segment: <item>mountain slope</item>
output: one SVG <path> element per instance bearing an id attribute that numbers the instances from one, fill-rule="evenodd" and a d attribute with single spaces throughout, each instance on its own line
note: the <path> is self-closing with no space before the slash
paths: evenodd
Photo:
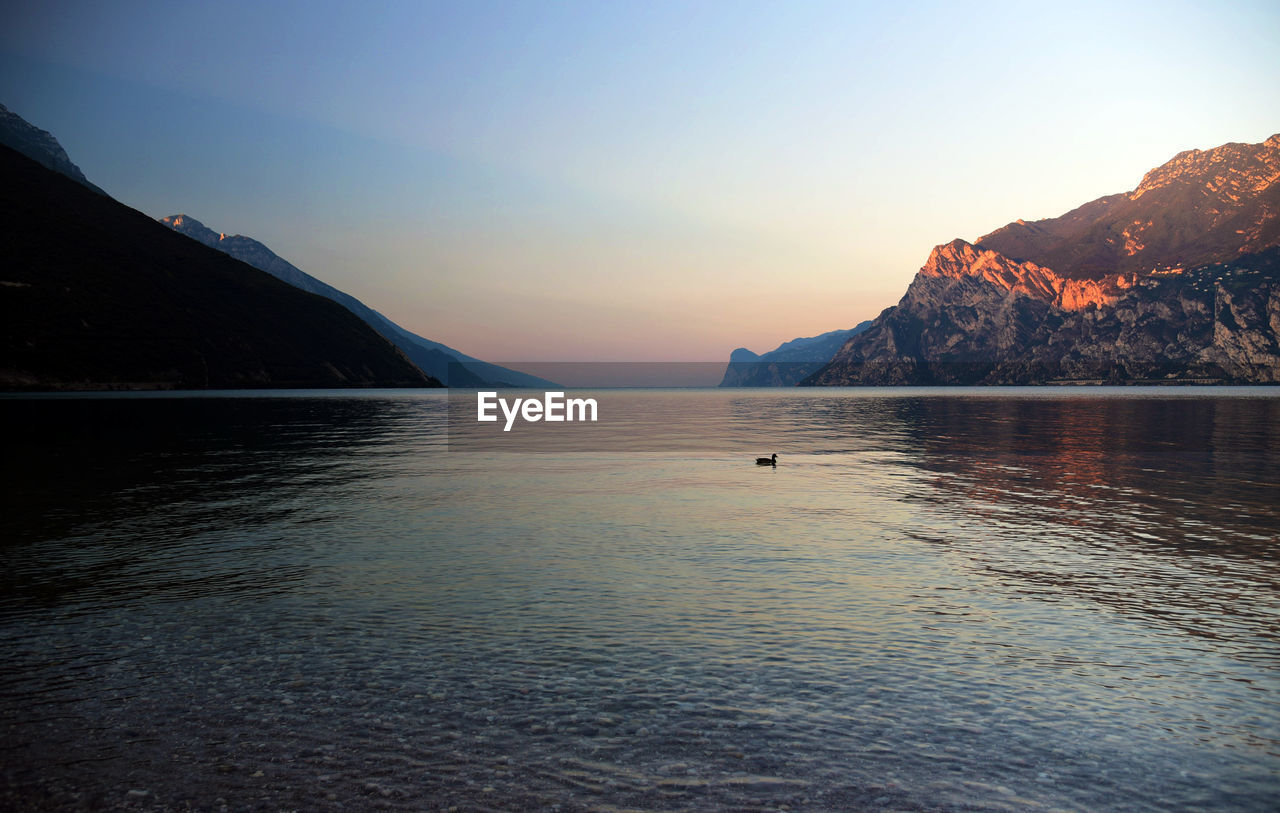
<path id="1" fill-rule="evenodd" d="M 102 195 L 107 194 L 88 180 L 78 166 L 73 163 L 61 145 L 51 133 L 35 127 L 0 104 L 0 144 L 13 149 L 45 167 L 61 174 Z"/>
<path id="2" fill-rule="evenodd" d="M 1212 150 L 1188 150 L 1147 173 L 1132 192 L 1100 198 L 1057 218 L 1027 223 L 1019 220 L 980 238 L 977 245 L 1017 260 L 1029 260 L 1050 268 L 1067 279 L 1088 279 L 1107 274 L 1148 273 L 1164 268 L 1189 268 L 1227 261 L 1238 255 L 1258 252 L 1280 243 L 1280 133 L 1259 144 L 1230 143 Z"/>
<path id="3" fill-rule="evenodd" d="M 898 305 L 883 312 L 866 332 L 849 340 L 823 369 L 804 381 L 809 384 L 1022 384 L 1055 381 L 1167 381 L 1280 382 L 1280 290 L 1276 261 L 1280 236 L 1280 135 L 1257 145 L 1228 144 L 1213 150 L 1184 152 L 1148 174 L 1133 192 L 1101 198 L 1056 218 L 1035 223 L 1015 222 L 970 244 L 960 239 L 935 248 Z"/>
<path id="4" fill-rule="evenodd" d="M 302 271 L 277 255 L 260 242 L 241 235 L 218 234 L 184 213 L 161 218 L 161 223 L 204 244 L 245 262 L 294 286 L 337 302 L 351 311 L 403 351 L 421 370 L 453 387 L 470 387 L 502 384 L 525 387 L 555 386 L 543 379 L 478 360 L 444 345 L 416 335 L 394 323 L 356 298 Z"/>
<path id="5" fill-rule="evenodd" d="M 6 266 L 0 273 L 0 389 L 76 389 L 407 386 L 440 385 L 422 374 L 398 350 L 343 307 L 298 290 L 250 266 L 172 232 L 150 218 L 49 169 L 7 147 L 0 147 L 0 236 Z"/>
<path id="6" fill-rule="evenodd" d="M 785 342 L 773 350 L 758 355 L 746 348 L 732 350 L 720 387 L 793 386 L 826 364 L 848 339 L 866 330 L 871 325 L 871 321 L 865 321 L 850 329 L 830 331 L 819 336 L 798 338 Z"/>

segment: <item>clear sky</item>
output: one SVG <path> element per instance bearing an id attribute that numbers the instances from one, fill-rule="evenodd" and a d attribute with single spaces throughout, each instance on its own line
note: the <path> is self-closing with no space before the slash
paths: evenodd
<path id="1" fill-rule="evenodd" d="M 1100 195 L 1132 189 L 1145 171 L 1185 149 L 1264 140 L 1280 128 L 1280 3 L 1264 2 L 1038 3 L 683 2 L 251 2 L 4 2 L 0 20 L 0 103 L 56 136 L 93 183 L 152 217 L 186 212 L 215 230 L 257 238 L 302 269 L 350 293 L 415 332 L 490 360 L 723 360 L 738 345 L 762 352 L 788 339 L 852 326 L 896 302 L 932 247 L 958 237 L 972 240 L 1012 220 L 1052 217 Z"/>

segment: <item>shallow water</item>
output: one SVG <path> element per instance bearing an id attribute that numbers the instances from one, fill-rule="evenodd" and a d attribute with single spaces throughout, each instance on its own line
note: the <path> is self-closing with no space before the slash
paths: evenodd
<path id="1" fill-rule="evenodd" d="M 440 393 L 388 392 L 0 400 L 6 446 L 0 618 L 0 729 L 5 733 L 1 806 L 18 808 L 459 809 L 1272 809 L 1280 792 L 1280 396 L 1273 390 L 602 391 L 601 435 L 560 434 L 560 452 L 529 454 L 520 445 L 467 447 L 446 430 L 447 401 Z M 775 452 L 779 467 L 755 467 L 754 456 Z"/>

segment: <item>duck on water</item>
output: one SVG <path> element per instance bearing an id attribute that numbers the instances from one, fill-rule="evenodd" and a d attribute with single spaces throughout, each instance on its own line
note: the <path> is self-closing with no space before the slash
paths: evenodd
<path id="1" fill-rule="evenodd" d="M 776 467 L 777 455 L 775 452 L 771 457 L 759 457 L 755 460 L 757 465 L 770 465 Z"/>

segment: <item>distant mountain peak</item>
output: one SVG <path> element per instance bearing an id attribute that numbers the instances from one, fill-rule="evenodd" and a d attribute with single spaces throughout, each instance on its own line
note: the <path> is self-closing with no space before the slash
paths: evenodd
<path id="1" fill-rule="evenodd" d="M 759 355 L 744 347 L 732 350 L 720 387 L 792 386 L 822 366 L 851 338 L 870 326 L 870 320 L 849 329 L 829 331 L 818 336 L 797 338 L 784 342 L 773 350 Z"/>
<path id="2" fill-rule="evenodd" d="M 208 228 L 202 223 L 194 218 L 184 214 L 179 214 L 160 218 L 160 222 L 181 233 L 211 247 L 217 247 L 217 243 L 224 237 Z"/>
<path id="3" fill-rule="evenodd" d="M 191 228 L 209 231 L 201 222 L 190 216 L 182 213 L 161 218 L 161 222 L 175 229 Z"/>

